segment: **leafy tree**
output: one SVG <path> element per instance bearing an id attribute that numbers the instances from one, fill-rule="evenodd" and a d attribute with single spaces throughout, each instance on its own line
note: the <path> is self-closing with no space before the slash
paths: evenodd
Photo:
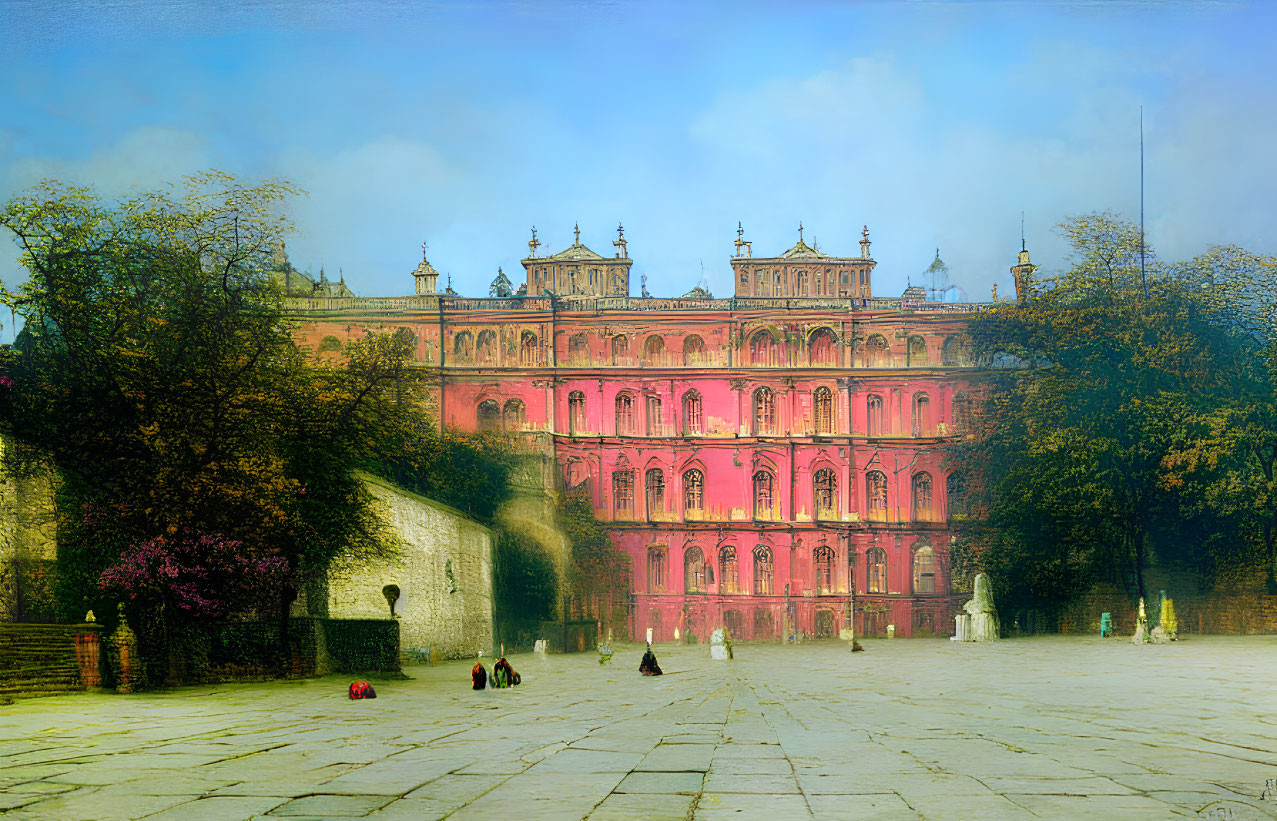
<path id="1" fill-rule="evenodd" d="M 167 551 L 213 573 L 225 548 L 264 562 L 276 557 L 288 568 L 285 579 L 259 608 L 285 613 L 294 585 L 322 574 L 337 555 L 371 555 L 385 549 L 370 496 L 350 472 L 385 430 L 408 421 L 395 392 L 409 354 L 407 343 L 390 336 L 370 336 L 349 345 L 342 365 L 317 369 L 294 342 L 271 274 L 272 254 L 288 224 L 278 213 L 283 199 L 297 192 L 286 183 L 245 184 L 215 171 L 187 179 L 184 187 L 106 203 L 87 189 L 47 182 L 3 206 L 0 221 L 14 235 L 30 279 L 2 297 L 26 322 L 18 344 L 0 361 L 0 431 L 20 442 L 31 463 L 44 461 L 60 476 L 59 560 L 65 616 L 79 618 L 90 606 L 105 612 L 99 582 L 106 567 L 140 567 L 141 556 Z"/>
<path id="2" fill-rule="evenodd" d="M 1233 514 L 1272 503 L 1272 486 L 1263 480 L 1262 460 L 1242 458 L 1271 441 L 1272 384 L 1263 359 L 1264 341 L 1256 332 L 1264 309 L 1252 274 L 1266 269 L 1247 264 L 1240 249 L 1215 249 L 1187 264 L 1166 265 L 1146 249 L 1147 275 L 1141 277 L 1138 228 L 1109 214 L 1093 214 L 1066 222 L 1059 228 L 1072 247 L 1068 270 L 1045 283 L 1025 305 L 1000 306 L 975 319 L 970 329 L 978 353 L 992 363 L 1017 363 L 993 378 L 971 439 L 954 449 L 954 468 L 966 479 L 968 502 L 981 514 L 965 536 L 972 563 L 989 569 L 1014 605 L 1064 601 L 1102 578 L 1125 582 L 1139 595 L 1146 595 L 1144 575 L 1152 556 L 1207 570 L 1210 550 L 1224 551 L 1248 530 L 1263 529 L 1258 520 L 1246 526 Z M 1201 504 L 1211 483 L 1217 498 L 1230 497 L 1229 509 Z M 1254 309 L 1238 310 L 1239 299 L 1248 293 L 1256 296 Z M 1244 419 L 1252 421 L 1225 438 L 1220 430 Z"/>

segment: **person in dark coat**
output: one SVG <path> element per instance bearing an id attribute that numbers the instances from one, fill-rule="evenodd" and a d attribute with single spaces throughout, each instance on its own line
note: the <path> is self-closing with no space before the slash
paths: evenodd
<path id="1" fill-rule="evenodd" d="M 476 661 L 476 663 L 472 669 L 472 688 L 475 690 L 482 690 L 487 687 L 488 673 L 480 661 Z"/>
<path id="2" fill-rule="evenodd" d="M 640 664 L 640 671 L 643 676 L 659 676 L 663 674 L 649 643 Z"/>

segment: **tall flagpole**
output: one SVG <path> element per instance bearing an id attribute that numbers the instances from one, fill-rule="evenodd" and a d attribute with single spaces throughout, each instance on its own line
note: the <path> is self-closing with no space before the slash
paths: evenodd
<path id="1" fill-rule="evenodd" d="M 1144 220 L 1144 157 L 1143 128 L 1142 105 L 1140 105 L 1140 141 L 1140 247 L 1141 269 L 1141 284 L 1145 297 L 1149 297 L 1145 271 L 1145 243 Z"/>

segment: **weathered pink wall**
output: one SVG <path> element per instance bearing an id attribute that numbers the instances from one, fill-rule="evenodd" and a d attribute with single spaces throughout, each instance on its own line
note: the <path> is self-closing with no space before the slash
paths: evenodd
<path id="1" fill-rule="evenodd" d="M 435 393 L 433 405 L 446 425 L 473 430 L 481 403 L 492 401 L 501 412 L 494 424 L 549 436 L 566 485 L 587 489 L 599 518 L 614 523 L 614 540 L 632 556 L 635 603 L 632 634 L 640 638 L 649 625 L 663 641 L 690 629 L 703 638 L 737 612 L 743 637 L 780 637 L 787 615 L 793 631 L 810 634 L 843 626 L 851 575 L 855 583 L 858 631 L 881 632 L 894 623 L 898 635 L 951 630 L 956 598 L 948 594 L 948 546 L 945 449 L 961 432 L 954 407 L 979 381 L 957 344 L 968 314 L 951 306 L 904 306 L 881 301 L 823 304 L 816 300 L 552 300 L 547 298 L 474 300 L 419 297 L 400 300 L 347 300 L 327 316 L 306 305 L 297 334 L 317 351 L 325 338 L 354 339 L 367 329 L 412 331 L 422 378 Z M 714 581 L 695 593 L 685 591 L 684 554 L 697 546 L 714 566 Z M 837 504 L 829 517 L 815 521 L 813 475 L 822 467 L 834 470 Z M 914 551 L 924 538 L 934 552 L 935 594 L 914 591 Z M 752 397 L 757 388 L 770 388 L 776 401 L 774 434 L 754 434 Z M 774 504 L 771 518 L 754 516 L 752 477 L 760 468 L 772 472 Z M 771 595 L 753 591 L 753 551 L 759 544 L 770 548 L 774 569 Z M 683 475 L 694 467 L 704 475 L 704 510 L 689 515 L 683 508 Z M 717 557 L 726 546 L 736 548 L 739 593 L 724 594 Z M 867 477 L 874 470 L 887 476 L 886 511 L 871 522 Z M 617 512 L 613 495 L 613 474 L 633 469 L 633 509 Z M 834 551 L 832 586 L 817 592 L 813 551 L 823 545 Z M 886 589 L 869 592 L 866 560 L 872 547 L 886 553 Z M 699 434 L 684 429 L 682 402 L 690 390 L 700 394 L 703 424 Z M 833 395 L 829 429 L 817 434 L 813 393 L 822 387 Z M 643 480 L 648 470 L 662 471 L 664 504 L 648 511 Z M 931 511 L 914 510 L 912 482 L 921 471 L 931 476 Z M 634 397 L 632 429 L 616 430 L 616 399 L 623 392 Z M 664 551 L 664 584 L 652 590 L 648 556 Z M 871 437 L 868 405 L 872 396 L 882 400 L 880 427 Z M 835 342 L 822 359 L 811 352 L 809 341 L 824 333 Z M 569 396 L 582 393 L 585 407 L 576 425 L 569 418 Z M 924 416 L 915 422 L 912 407 L 920 394 L 929 399 Z M 758 333 L 777 340 L 758 362 Z M 660 398 L 660 416 L 648 419 L 649 397 Z M 701 352 L 685 351 L 691 335 L 701 338 Z M 865 342 L 879 339 L 886 349 L 873 354 Z M 626 337 L 625 351 L 614 354 L 614 338 Z M 480 351 L 480 335 L 491 335 L 492 346 Z"/>

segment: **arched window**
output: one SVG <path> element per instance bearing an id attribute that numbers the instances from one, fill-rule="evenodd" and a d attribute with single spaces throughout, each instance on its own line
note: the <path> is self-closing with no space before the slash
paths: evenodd
<path id="1" fill-rule="evenodd" d="M 703 338 L 695 334 L 690 334 L 685 337 L 683 343 L 683 360 L 685 365 L 696 365 L 705 364 L 707 360 L 705 345 Z"/>
<path id="2" fill-rule="evenodd" d="M 586 333 L 581 333 L 573 334 L 569 339 L 568 359 L 571 364 L 587 364 L 589 360 L 588 339 Z"/>
<path id="3" fill-rule="evenodd" d="M 662 402 L 659 396 L 652 394 L 648 394 L 645 399 L 646 411 L 646 432 L 648 436 L 658 436 L 662 435 Z"/>
<path id="4" fill-rule="evenodd" d="M 665 483 L 663 471 L 658 468 L 648 469 L 645 475 L 645 494 L 648 519 L 658 518 L 664 511 L 664 499 Z"/>
<path id="5" fill-rule="evenodd" d="M 945 338 L 942 347 L 942 363 L 946 366 L 960 366 L 965 364 L 965 354 L 961 340 L 955 336 L 950 336 Z"/>
<path id="6" fill-rule="evenodd" d="M 754 581 L 753 590 L 753 595 L 772 595 L 774 574 L 772 552 L 768 546 L 760 544 L 754 548 L 753 553 L 754 572 L 753 577 Z"/>
<path id="7" fill-rule="evenodd" d="M 503 409 L 502 420 L 503 428 L 508 432 L 513 432 L 522 431 L 526 417 L 524 401 L 518 399 L 510 399 L 505 404 Z"/>
<path id="8" fill-rule="evenodd" d="M 703 423 L 702 400 L 701 394 L 695 390 L 689 390 L 683 395 L 682 402 L 683 435 L 699 435 L 703 433 Z"/>
<path id="9" fill-rule="evenodd" d="M 886 338 L 879 334 L 872 334 L 865 343 L 865 366 L 875 368 L 889 366 L 889 347 Z"/>
<path id="10" fill-rule="evenodd" d="M 829 468 L 823 468 L 816 471 L 813 476 L 814 503 L 816 518 L 821 519 L 837 518 L 838 512 L 837 481 L 835 472 Z"/>
<path id="11" fill-rule="evenodd" d="M 474 350 L 474 342 L 472 334 L 468 331 L 461 331 L 454 336 L 454 357 L 459 360 L 463 361 L 468 360 L 473 356 Z"/>
<path id="12" fill-rule="evenodd" d="M 478 364 L 495 364 L 497 361 L 497 343 L 495 331 L 489 330 L 484 330 L 479 333 L 477 338 L 475 359 Z"/>
<path id="13" fill-rule="evenodd" d="M 797 295 L 801 297 L 806 297 L 810 295 L 809 278 L 807 271 L 801 271 L 797 273 Z"/>
<path id="14" fill-rule="evenodd" d="M 719 589 L 721 593 L 733 594 L 739 591 L 739 578 L 736 552 L 733 546 L 728 545 L 721 548 L 719 554 Z"/>
<path id="15" fill-rule="evenodd" d="M 867 400 L 867 434 L 871 437 L 881 436 L 885 435 L 884 403 L 882 397 L 875 395 L 870 395 Z"/>
<path id="16" fill-rule="evenodd" d="M 821 434 L 831 433 L 833 429 L 833 397 L 832 392 L 828 387 L 822 386 L 813 390 L 813 413 L 816 433 Z"/>
<path id="17" fill-rule="evenodd" d="M 867 572 L 867 584 L 866 593 L 883 593 L 887 592 L 886 556 L 885 551 L 880 548 L 874 547 L 868 550 L 866 554 Z"/>
<path id="18" fill-rule="evenodd" d="M 908 361 L 910 367 L 916 367 L 928 365 L 928 352 L 926 343 L 924 338 L 920 336 L 910 336 L 907 341 Z"/>
<path id="19" fill-rule="evenodd" d="M 634 404 L 633 395 L 626 393 L 617 394 L 615 402 L 615 429 L 616 435 L 632 435 L 635 429 L 634 420 Z"/>
<path id="20" fill-rule="evenodd" d="M 775 409 L 775 403 L 774 394 L 770 388 L 760 387 L 753 392 L 753 415 L 754 419 L 753 434 L 758 435 L 774 435 L 776 430 Z"/>
<path id="21" fill-rule="evenodd" d="M 769 330 L 761 330 L 754 334 L 750 342 L 750 361 L 753 366 L 775 366 L 779 364 L 779 347 L 775 338 Z"/>
<path id="22" fill-rule="evenodd" d="M 652 335 L 647 338 L 644 344 L 644 364 L 649 365 L 659 365 L 663 364 L 665 349 L 665 343 L 663 337 L 656 335 Z"/>
<path id="23" fill-rule="evenodd" d="M 690 515 L 698 516 L 703 513 L 704 505 L 704 474 L 698 469 L 689 469 L 683 473 L 683 499 L 685 516 Z"/>
<path id="24" fill-rule="evenodd" d="M 612 338 L 611 345 L 612 365 L 623 365 L 628 364 L 628 338 L 623 335 L 619 335 Z"/>
<path id="25" fill-rule="evenodd" d="M 971 401 L 966 393 L 957 393 L 952 397 L 951 404 L 951 415 L 953 427 L 956 432 L 965 432 L 968 428 L 970 423 Z"/>
<path id="26" fill-rule="evenodd" d="M 912 482 L 913 494 L 913 518 L 917 521 L 930 521 L 932 517 L 932 478 L 930 473 L 924 471 L 914 474 Z"/>
<path id="27" fill-rule="evenodd" d="M 523 330 L 520 336 L 520 366 L 535 366 L 540 364 L 539 359 L 538 340 L 536 334 L 528 330 Z"/>
<path id="28" fill-rule="evenodd" d="M 575 435 L 585 430 L 586 416 L 586 398 L 584 393 L 580 391 L 573 391 L 569 394 L 568 405 L 568 422 L 570 435 Z"/>
<path id="29" fill-rule="evenodd" d="M 616 518 L 632 518 L 634 507 L 634 470 L 626 468 L 615 470 L 613 476 L 613 491 L 614 507 Z"/>
<path id="30" fill-rule="evenodd" d="M 921 392 L 914 394 L 912 402 L 912 436 L 917 437 L 931 435 L 933 427 L 930 416 L 930 399 L 928 394 Z"/>
<path id="31" fill-rule="evenodd" d="M 706 580 L 704 557 L 702 550 L 698 547 L 694 546 L 686 548 L 684 555 L 685 592 L 704 592 Z"/>
<path id="32" fill-rule="evenodd" d="M 836 342 L 833 332 L 827 328 L 820 328 L 811 334 L 809 338 L 809 363 L 813 366 L 833 366 L 837 365 Z"/>
<path id="33" fill-rule="evenodd" d="M 815 585 L 818 595 L 824 595 L 834 592 L 834 570 L 835 555 L 833 549 L 824 544 L 814 549 L 813 557 L 815 572 Z"/>
<path id="34" fill-rule="evenodd" d="M 477 424 L 477 428 L 482 431 L 488 431 L 497 430 L 500 425 L 500 408 L 497 402 L 489 399 L 482 402 L 478 405 L 476 413 Z"/>
<path id="35" fill-rule="evenodd" d="M 667 563 L 668 555 L 665 546 L 653 546 L 648 548 L 648 589 L 652 592 L 665 591 L 667 582 Z"/>
<path id="36" fill-rule="evenodd" d="M 866 485 L 868 508 L 868 519 L 872 521 L 885 521 L 887 517 L 887 482 L 886 475 L 879 470 L 866 473 Z"/>
<path id="37" fill-rule="evenodd" d="M 936 578 L 933 550 L 929 544 L 923 543 L 921 547 L 916 546 L 913 555 L 913 593 L 918 594 L 928 594 L 936 592 Z"/>
<path id="38" fill-rule="evenodd" d="M 756 519 L 772 520 L 775 516 L 774 505 L 774 478 L 771 473 L 765 470 L 760 470 L 753 475 L 754 515 Z"/>

